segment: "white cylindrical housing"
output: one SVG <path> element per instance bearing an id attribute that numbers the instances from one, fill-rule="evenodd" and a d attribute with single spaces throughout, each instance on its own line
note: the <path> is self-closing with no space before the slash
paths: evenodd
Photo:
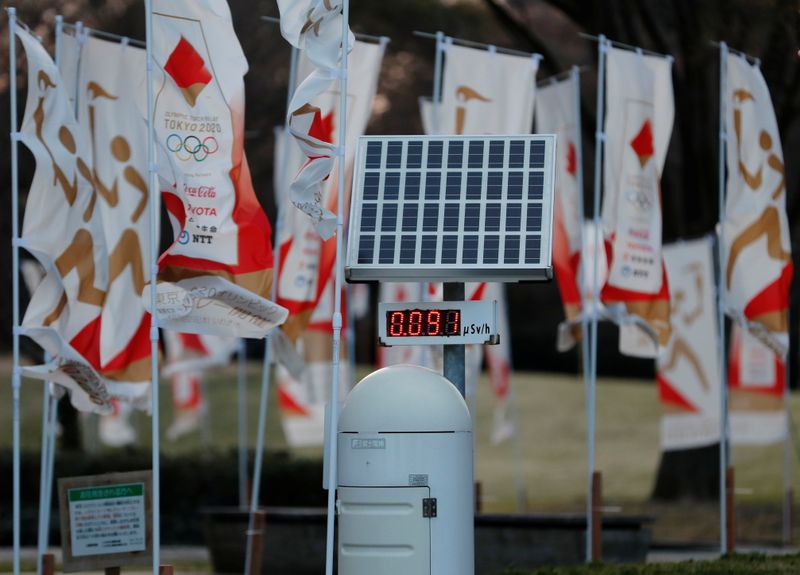
<path id="1" fill-rule="evenodd" d="M 433 573 L 437 575 L 472 575 L 474 571 L 474 527 L 472 422 L 466 403 L 453 385 L 438 373 L 418 366 L 402 365 L 381 369 L 364 378 L 348 396 L 339 420 L 338 460 L 339 574 L 344 575 L 400 575 Z"/>

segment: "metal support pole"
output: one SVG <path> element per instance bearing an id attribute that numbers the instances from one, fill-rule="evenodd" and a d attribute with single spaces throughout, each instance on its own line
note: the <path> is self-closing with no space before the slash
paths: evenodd
<path id="1" fill-rule="evenodd" d="M 790 546 L 792 539 L 792 532 L 793 528 L 792 524 L 793 500 L 792 477 L 792 460 L 793 442 L 791 432 L 791 399 L 790 386 L 789 359 L 788 354 L 784 358 L 785 371 L 784 392 L 784 405 L 786 421 L 786 435 L 784 440 L 783 467 L 784 494 L 783 501 L 782 534 L 782 541 L 785 546 Z"/>
<path id="2" fill-rule="evenodd" d="M 725 293 L 727 288 L 724 270 L 726 261 L 724 235 L 725 213 L 725 178 L 727 129 L 726 128 L 726 85 L 727 47 L 726 42 L 720 42 L 720 53 L 719 150 L 718 164 L 719 190 L 719 220 L 717 245 L 718 249 L 718 342 L 718 360 L 720 380 L 720 442 L 719 465 L 720 529 L 720 551 L 723 555 L 728 552 L 727 517 L 731 510 L 727 507 L 726 480 L 728 469 L 728 449 L 729 431 L 726 350 L 725 318 L 726 308 Z"/>
<path id="3" fill-rule="evenodd" d="M 585 242 L 583 221 L 584 217 L 584 189 L 582 135 L 580 77 L 580 67 L 576 65 L 571 67 L 570 76 L 573 83 L 574 93 L 574 106 L 576 123 L 575 128 L 576 178 L 579 212 L 581 218 L 580 235 L 580 246 L 581 250 L 579 283 L 580 287 L 581 309 L 581 357 L 584 386 L 588 394 L 588 383 L 590 368 L 589 325 L 587 303 L 582 283 L 587 276 L 589 270 L 583 254 L 585 254 Z"/>
<path id="4" fill-rule="evenodd" d="M 159 390 L 158 355 L 159 334 L 158 327 L 157 292 L 158 258 L 158 226 L 159 206 L 155 144 L 153 84 L 153 13 L 151 0 L 145 0 L 147 58 L 146 62 L 147 84 L 147 116 L 148 138 L 147 147 L 149 171 L 148 183 L 149 197 L 150 247 L 151 279 L 150 301 L 151 317 L 150 331 L 151 353 L 151 409 L 152 489 L 152 565 L 153 575 L 159 575 L 160 557 L 160 465 Z"/>
<path id="5" fill-rule="evenodd" d="M 11 170 L 12 249 L 12 347 L 13 351 L 12 366 L 12 422 L 13 456 L 12 488 L 13 492 L 13 574 L 19 575 L 20 571 L 20 414 L 20 394 L 21 380 L 19 334 L 20 327 L 19 308 L 19 217 L 18 148 L 17 99 L 16 32 L 16 8 L 7 8 L 9 20 L 10 103 Z"/>
<path id="6" fill-rule="evenodd" d="M 47 482 L 50 447 L 49 443 L 50 437 L 49 433 L 50 415 L 50 383 L 45 381 L 43 385 L 42 424 L 40 463 L 40 481 L 39 504 L 37 550 L 37 574 L 41 575 L 43 568 L 43 557 L 46 552 L 45 534 L 49 529 L 49 510 L 46 506 L 47 496 L 47 490 L 53 487 Z"/>
<path id="7" fill-rule="evenodd" d="M 271 356 L 271 334 L 265 337 L 265 347 L 262 365 L 262 374 L 259 407 L 259 417 L 256 441 L 253 477 L 251 484 L 250 505 L 245 566 L 245 573 L 250 573 L 254 556 L 254 545 L 253 536 L 257 536 L 255 527 L 260 495 L 260 486 L 262 474 L 266 421 L 268 410 L 268 395 L 271 376 L 270 372 Z M 290 140 L 288 121 L 288 106 L 291 101 L 297 82 L 298 50 L 292 46 L 291 52 L 287 96 L 287 119 L 284 124 L 283 143 L 283 155 L 280 182 L 284 186 L 288 180 L 288 164 Z M 277 203 L 277 220 L 273 235 L 274 252 L 278 251 L 284 216 L 284 204 L 280 199 Z M 275 302 L 279 277 L 279 269 L 275 267 L 271 292 L 271 300 Z"/>
<path id="8" fill-rule="evenodd" d="M 349 22 L 350 4 L 349 0 L 343 0 L 342 11 L 341 45 L 342 49 L 339 72 L 340 78 L 340 87 L 338 145 L 338 181 L 336 250 L 334 296 L 334 311 L 332 319 L 333 334 L 332 351 L 332 378 L 329 397 L 330 405 L 329 425 L 327 430 L 328 438 L 328 474 L 327 481 L 328 491 L 326 537 L 326 560 L 325 571 L 326 575 L 333 575 L 335 518 L 336 506 L 338 457 L 337 448 L 337 439 L 339 408 L 340 372 L 340 345 L 342 322 L 341 302 L 342 298 L 343 274 L 342 268 L 344 239 L 343 235 L 346 158 L 346 131 L 348 75 Z"/>
<path id="9" fill-rule="evenodd" d="M 253 562 L 256 557 L 255 551 L 261 547 L 260 538 L 262 534 L 261 530 L 257 529 L 256 525 L 260 495 L 260 486 L 262 474 L 264 445 L 265 441 L 266 415 L 268 411 L 271 353 L 271 336 L 269 333 L 265 339 L 265 350 L 263 359 L 261 389 L 259 404 L 259 418 L 257 432 L 257 441 L 252 484 L 251 489 L 250 510 L 248 524 L 245 567 L 244 573 L 249 574 L 253 572 Z"/>
<path id="10" fill-rule="evenodd" d="M 442 80 L 443 62 L 445 36 L 443 32 L 437 30 L 436 35 L 435 59 L 433 100 L 431 116 L 431 125 L 433 133 L 437 135 L 441 133 L 440 116 Z"/>
<path id="11" fill-rule="evenodd" d="M 58 424 L 58 410 L 59 402 L 58 398 L 51 393 L 50 396 L 50 420 L 48 428 L 48 443 L 49 449 L 47 463 L 47 468 L 46 485 L 50 487 L 46 490 L 45 508 L 47 512 L 46 524 L 49 526 L 52 506 L 52 495 L 54 479 L 54 470 L 56 446 L 56 435 Z M 49 547 L 49 530 L 45 530 L 43 541 L 45 550 Z"/>
<path id="12" fill-rule="evenodd" d="M 602 485 L 602 473 L 595 471 L 592 477 L 592 487 L 591 485 L 593 504 L 593 508 L 591 513 L 592 523 L 592 542 L 591 559 L 594 563 L 602 560 L 602 508 L 603 504 Z"/>
<path id="13" fill-rule="evenodd" d="M 598 42 L 598 67 L 597 122 L 595 137 L 595 158 L 593 212 L 594 224 L 594 234 L 591 324 L 589 374 L 586 386 L 587 448 L 587 505 L 586 510 L 587 520 L 586 543 L 586 562 L 591 562 L 593 555 L 593 516 L 594 506 L 593 481 L 595 470 L 595 432 L 597 365 L 597 342 L 598 314 L 600 302 L 599 267 L 602 222 L 600 212 L 600 204 L 603 172 L 602 167 L 605 136 L 603 124 L 604 120 L 605 72 L 606 56 L 608 45 L 605 36 L 601 35 Z"/>
<path id="14" fill-rule="evenodd" d="M 465 367 L 465 346 L 463 345 L 443 345 L 443 374 L 458 390 L 462 396 L 466 397 Z M 443 283 L 443 301 L 465 301 L 465 283 Z"/>
<path id="15" fill-rule="evenodd" d="M 247 507 L 247 415 L 246 407 L 247 403 L 246 398 L 247 389 L 246 372 L 246 343 L 244 339 L 240 338 L 238 347 L 237 382 L 238 412 L 238 452 L 239 506 L 243 509 Z"/>
<path id="16" fill-rule="evenodd" d="M 347 320 L 346 325 L 346 343 L 347 347 L 346 352 L 348 367 L 347 374 L 349 379 L 346 383 L 347 391 L 349 391 L 356 375 L 356 344 L 355 321 L 355 313 L 352 294 L 353 292 L 352 286 L 348 285 L 345 288 Z"/>

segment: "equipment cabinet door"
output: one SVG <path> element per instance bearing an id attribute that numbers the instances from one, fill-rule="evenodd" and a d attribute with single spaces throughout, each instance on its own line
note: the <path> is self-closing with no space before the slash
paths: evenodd
<path id="1" fill-rule="evenodd" d="M 430 497 L 430 489 L 426 487 L 396 487 L 388 488 L 366 487 L 340 487 L 338 491 L 338 503 L 339 573 L 350 575 L 431 575 L 430 520 L 423 508 L 423 501 Z"/>

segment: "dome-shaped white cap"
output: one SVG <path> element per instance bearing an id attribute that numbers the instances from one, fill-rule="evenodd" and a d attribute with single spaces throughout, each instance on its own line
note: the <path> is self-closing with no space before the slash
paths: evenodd
<path id="1" fill-rule="evenodd" d="M 339 419 L 339 432 L 457 432 L 472 431 L 471 418 L 466 403 L 456 388 L 443 376 L 429 369 L 413 365 L 395 365 L 375 371 L 360 381 L 350 393 L 347 398 Z"/>

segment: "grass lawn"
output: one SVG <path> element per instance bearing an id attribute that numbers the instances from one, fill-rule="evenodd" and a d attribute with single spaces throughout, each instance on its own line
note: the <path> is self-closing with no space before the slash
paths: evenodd
<path id="1" fill-rule="evenodd" d="M 483 510 L 505 512 L 517 510 L 520 492 L 524 491 L 525 509 L 532 512 L 583 511 L 586 486 L 586 458 L 583 385 L 579 376 L 515 373 L 512 380 L 517 400 L 519 439 L 494 446 L 489 443 L 493 402 L 487 381 L 481 379 L 477 395 L 476 479 L 482 483 Z M 659 406 L 655 384 L 628 380 L 600 379 L 598 391 L 597 442 L 597 468 L 603 472 L 605 504 L 609 513 L 642 513 L 655 516 L 654 537 L 660 540 L 691 540 L 714 543 L 717 539 L 717 509 L 715 504 L 654 505 L 648 501 L 659 462 Z M 779 540 L 783 445 L 760 447 L 735 447 L 732 452 L 737 474 L 738 533 L 741 540 L 760 542 Z M 210 449 L 228 450 L 237 444 L 235 370 L 227 369 L 215 372 L 208 380 L 206 394 L 210 408 L 208 429 L 171 443 L 162 435 L 172 418 L 170 388 L 163 385 L 160 390 L 162 449 L 165 453 L 191 452 Z M 22 388 L 22 449 L 40 449 L 42 388 L 38 382 L 26 379 Z M 11 446 L 11 394 L 8 374 L 11 362 L 0 362 L 0 447 Z M 260 363 L 249 364 L 247 408 L 250 447 L 254 446 L 260 381 Z M 266 438 L 267 449 L 289 450 L 281 428 L 273 391 L 270 398 Z M 143 447 L 149 445 L 150 419 L 139 413 L 135 418 Z M 800 467 L 794 457 L 794 490 L 800 494 Z M 321 457 L 321 448 L 294 452 L 298 457 Z M 792 398 L 795 421 L 800 421 L 800 397 Z"/>
<path id="2" fill-rule="evenodd" d="M 543 568 L 534 570 L 505 570 L 501 575 L 679 575 L 756 575 L 760 574 L 779 575 L 797 574 L 800 570 L 800 555 L 795 555 L 768 557 L 760 554 L 733 554 L 715 561 L 692 561 L 676 563 L 655 563 L 643 565 L 613 565 L 597 564 L 566 567 Z"/>

